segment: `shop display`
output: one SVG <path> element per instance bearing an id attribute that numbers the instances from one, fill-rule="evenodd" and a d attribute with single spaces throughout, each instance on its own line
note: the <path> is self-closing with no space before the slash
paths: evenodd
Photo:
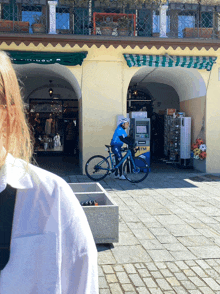
<path id="1" fill-rule="evenodd" d="M 32 132 L 32 136 L 34 139 L 34 148 L 36 152 L 63 152 L 71 154 L 77 154 L 77 147 L 75 143 L 78 141 L 78 128 L 77 124 L 78 118 L 77 119 L 78 111 L 78 101 L 72 100 L 65 100 L 31 99 L 29 103 L 29 111 L 27 112 L 30 128 Z"/>
<path id="2" fill-rule="evenodd" d="M 176 117 L 176 115 L 165 115 L 164 124 L 164 153 L 170 161 L 176 162 L 180 162 L 183 158 L 183 160 L 190 159 L 190 155 L 191 133 L 191 118 L 187 117 Z"/>
<path id="3" fill-rule="evenodd" d="M 206 150 L 206 144 L 204 144 L 204 141 L 200 138 L 199 137 L 196 141 L 196 143 L 193 143 L 191 147 L 192 152 L 191 157 L 195 158 L 193 159 L 203 160 L 205 159 L 207 155 Z"/>

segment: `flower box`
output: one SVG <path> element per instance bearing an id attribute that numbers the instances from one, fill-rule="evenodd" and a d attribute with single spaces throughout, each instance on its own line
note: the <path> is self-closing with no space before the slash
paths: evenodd
<path id="1" fill-rule="evenodd" d="M 29 31 L 29 22 L 18 21 L 4 20 L 0 20 L 0 32 L 13 32 L 24 33 L 28 33 Z"/>
<path id="2" fill-rule="evenodd" d="M 71 183 L 69 184 L 80 203 L 85 202 L 91 200 L 95 200 L 98 202 L 98 206 L 82 206 L 85 213 L 93 235 L 96 244 L 107 243 L 111 243 L 118 242 L 119 238 L 119 209 L 117 205 L 109 196 L 104 189 L 99 183 L 95 183 Z"/>
<path id="3" fill-rule="evenodd" d="M 186 28 L 184 29 L 183 30 L 183 37 L 186 38 L 212 38 L 213 32 L 213 28 Z"/>

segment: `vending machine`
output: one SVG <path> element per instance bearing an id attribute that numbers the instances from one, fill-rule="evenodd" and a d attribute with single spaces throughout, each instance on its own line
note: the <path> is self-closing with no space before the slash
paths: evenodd
<path id="1" fill-rule="evenodd" d="M 138 152 L 135 155 L 136 157 L 140 155 L 144 155 L 147 162 L 150 167 L 150 138 L 151 134 L 150 123 L 150 119 L 148 118 L 140 118 L 136 117 L 138 118 L 131 118 L 130 121 L 130 135 L 134 140 L 136 144 L 139 148 Z"/>

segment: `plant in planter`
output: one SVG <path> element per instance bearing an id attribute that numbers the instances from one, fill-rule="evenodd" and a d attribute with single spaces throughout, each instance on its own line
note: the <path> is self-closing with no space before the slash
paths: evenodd
<path id="1" fill-rule="evenodd" d="M 46 16 L 42 14 L 43 15 L 38 16 L 40 15 L 36 15 L 32 16 L 34 17 L 34 23 L 32 25 L 32 29 L 34 33 L 45 33 L 46 31 Z"/>
<path id="2" fill-rule="evenodd" d="M 117 23 L 118 25 L 117 32 L 118 30 L 118 35 L 121 36 L 128 36 L 132 29 L 132 21 L 128 16 L 124 16 L 120 18 L 119 18 Z"/>
<path id="3" fill-rule="evenodd" d="M 100 23 L 100 28 L 102 36 L 103 35 L 112 35 L 113 29 L 117 27 L 117 24 L 113 22 L 111 18 L 109 17 L 108 17 Z"/>

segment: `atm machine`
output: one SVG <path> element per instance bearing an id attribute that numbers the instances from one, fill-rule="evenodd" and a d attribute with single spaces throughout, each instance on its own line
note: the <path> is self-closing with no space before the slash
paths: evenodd
<path id="1" fill-rule="evenodd" d="M 140 155 L 144 155 L 149 166 L 150 166 L 150 136 L 151 132 L 150 123 L 150 119 L 148 118 L 140 118 L 136 117 L 138 118 L 131 118 L 130 121 L 130 131 L 129 135 L 133 138 L 136 144 L 139 148 L 138 152 L 135 155 L 136 157 Z"/>

